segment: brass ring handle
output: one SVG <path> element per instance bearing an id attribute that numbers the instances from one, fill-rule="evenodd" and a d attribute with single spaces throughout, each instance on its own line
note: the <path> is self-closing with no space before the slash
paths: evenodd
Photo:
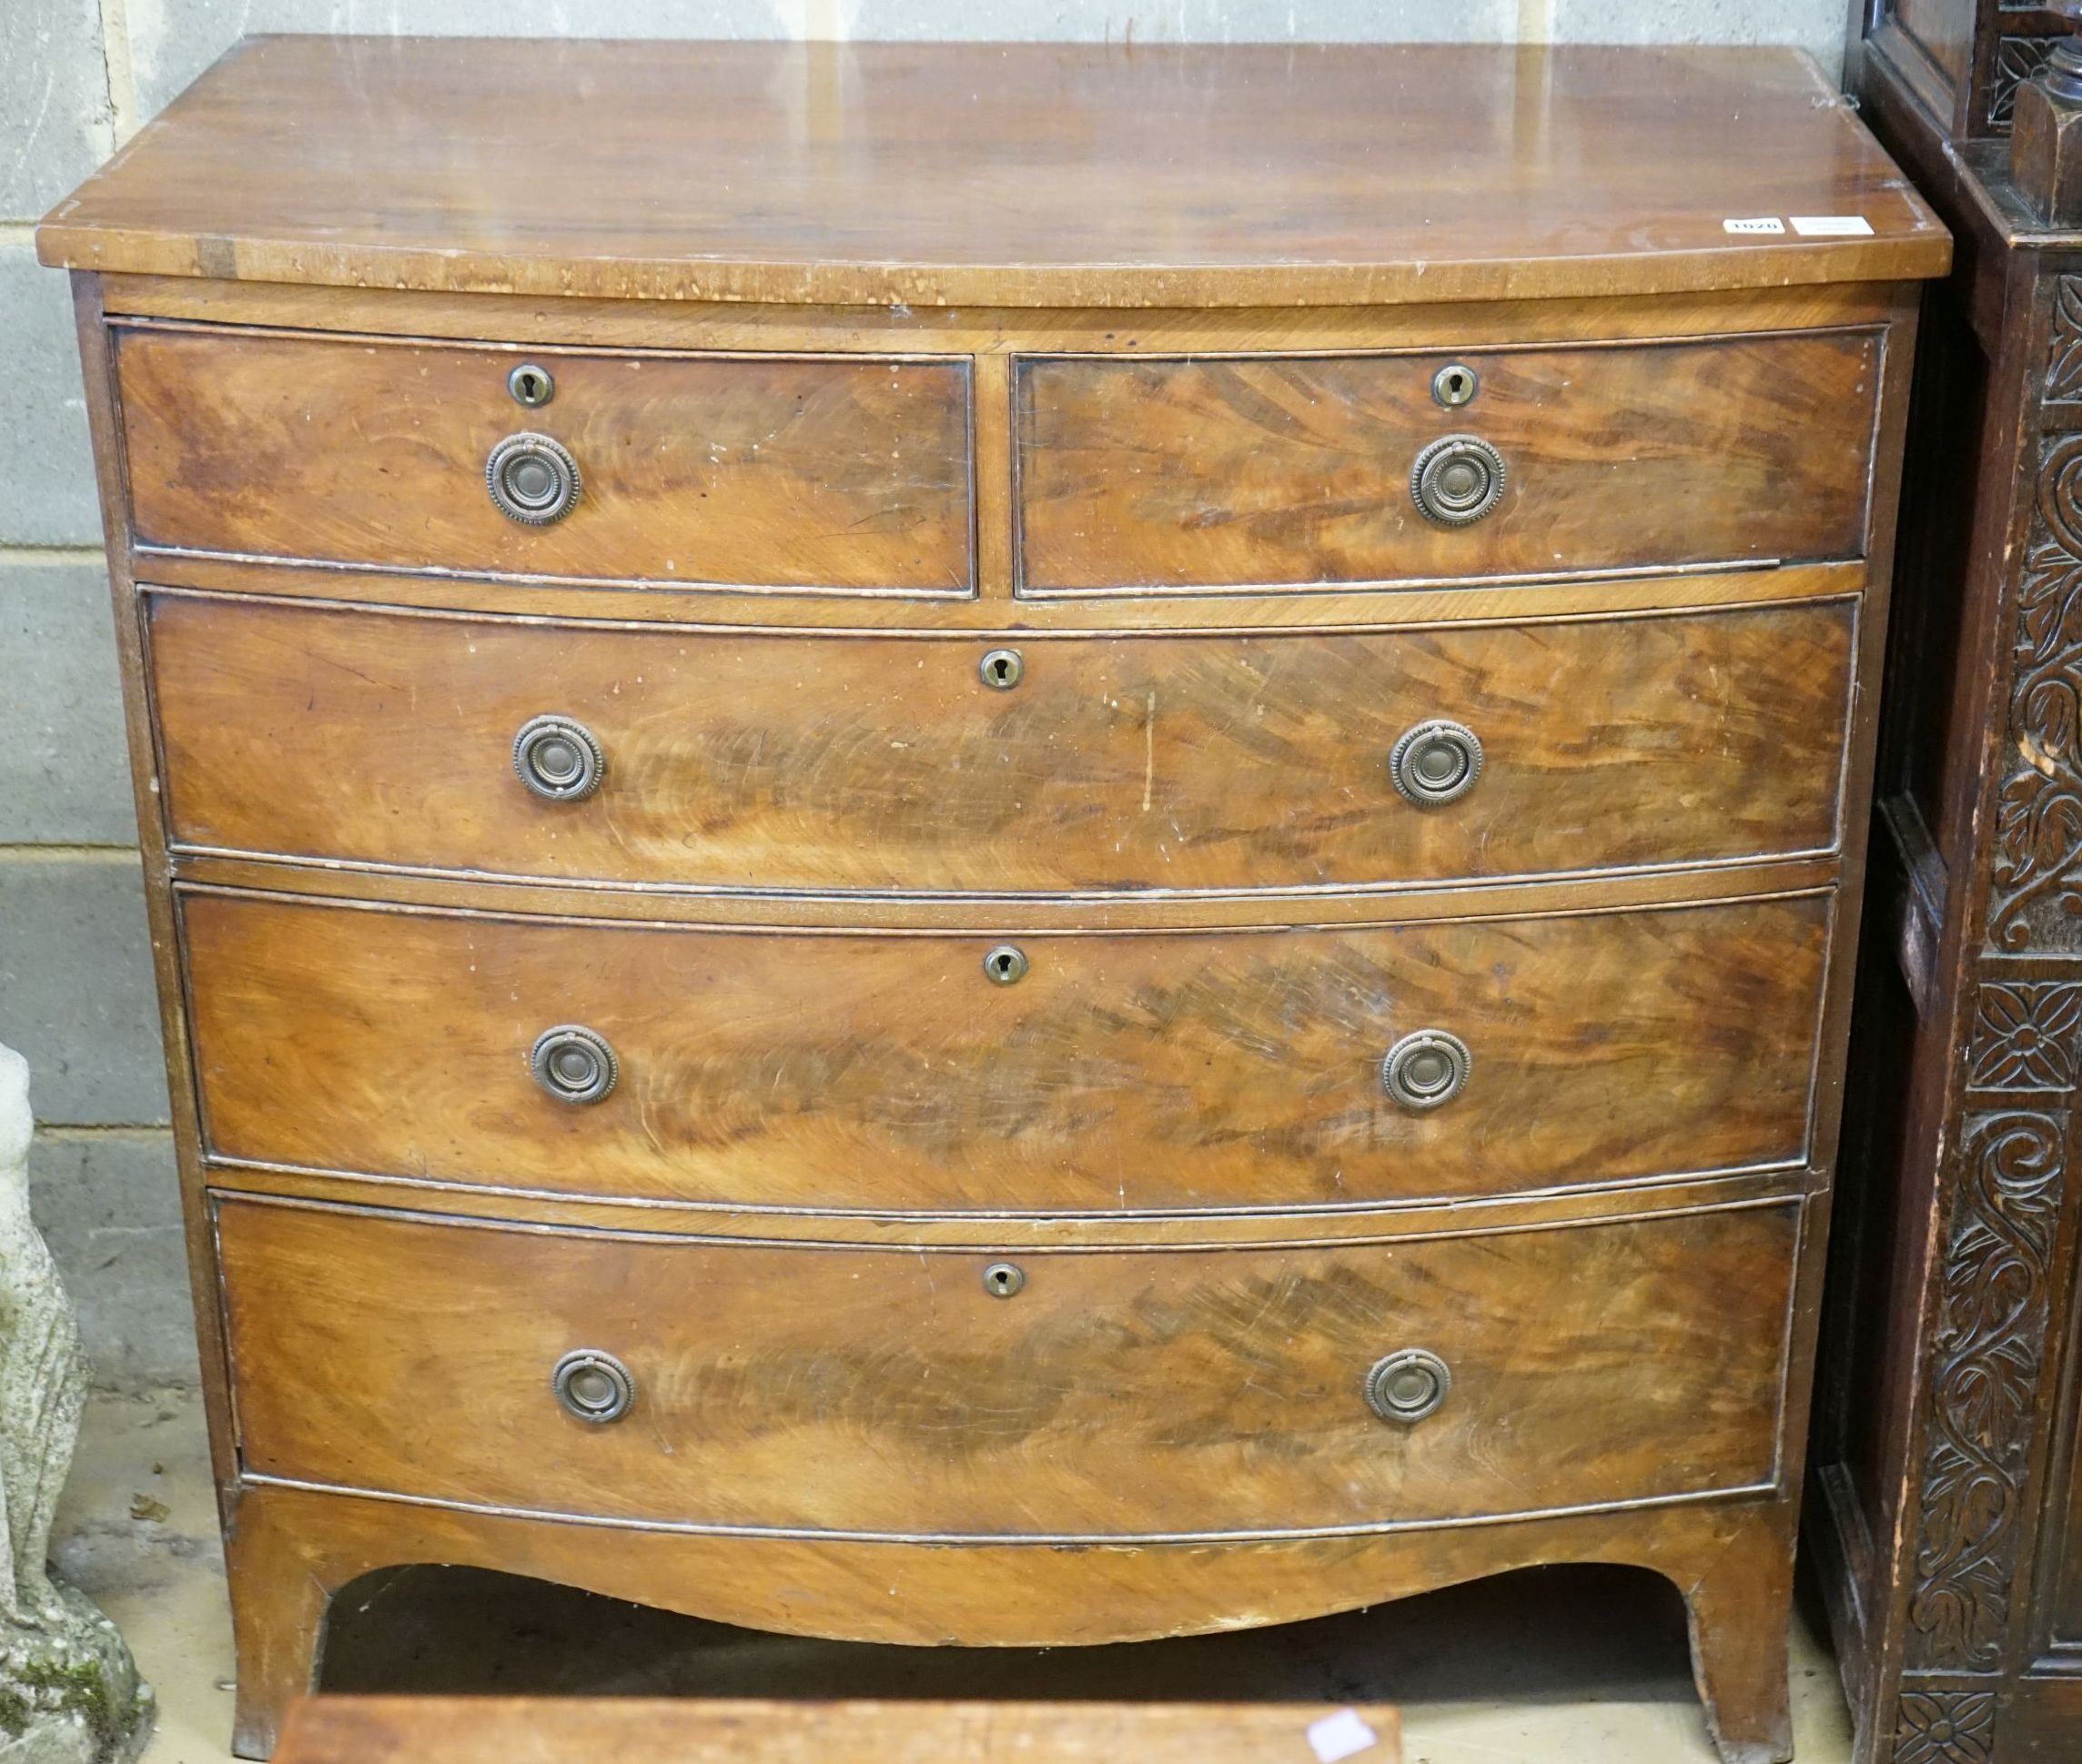
<path id="1" fill-rule="evenodd" d="M 611 1092 L 619 1079 L 619 1062 L 610 1043 L 595 1032 L 581 1025 L 567 1024 L 546 1029 L 535 1041 L 530 1053 L 530 1068 L 538 1085 L 554 1100 L 574 1105 L 597 1104 Z"/>
<path id="2" fill-rule="evenodd" d="M 551 1372 L 551 1389 L 561 1406 L 576 1419 L 601 1426 L 622 1418 L 634 1404 L 636 1391 L 634 1376 L 624 1364 L 603 1349 L 575 1349 L 560 1357 Z"/>
<path id="3" fill-rule="evenodd" d="M 1464 1041 L 1443 1030 L 1426 1027 L 1401 1037 L 1389 1050 L 1381 1064 L 1381 1082 L 1388 1094 L 1404 1107 L 1417 1111 L 1433 1110 L 1452 1100 L 1463 1089 L 1471 1070 L 1471 1055 Z"/>
<path id="4" fill-rule="evenodd" d="M 1420 807 L 1439 806 L 1458 800 L 1474 787 L 1483 766 L 1483 747 L 1472 730 L 1459 722 L 1437 718 L 1412 726 L 1397 741 L 1390 758 L 1390 779 L 1398 791 L 1407 801 Z"/>
<path id="5" fill-rule="evenodd" d="M 1411 472 L 1411 493 L 1420 509 L 1432 521 L 1450 528 L 1470 525 L 1489 514 L 1501 499 L 1506 479 L 1505 460 L 1494 447 L 1474 435 L 1460 434 L 1436 439 L 1419 453 Z"/>
<path id="6" fill-rule="evenodd" d="M 571 452 L 551 436 L 524 430 L 506 438 L 494 446 L 486 461 L 486 483 L 492 501 L 507 518 L 526 525 L 547 525 L 565 518 L 578 502 L 581 485 L 578 465 Z"/>
<path id="7" fill-rule="evenodd" d="M 1440 1356 L 1423 1348 L 1405 1348 L 1384 1356 L 1370 1367 L 1364 1380 L 1364 1396 L 1369 1406 L 1381 1420 L 1407 1425 L 1420 1421 L 1437 1412 L 1446 1401 L 1452 1384 L 1451 1372 Z"/>
<path id="8" fill-rule="evenodd" d="M 604 777 L 604 754 L 600 741 L 585 725 L 567 717 L 547 714 L 530 719 L 517 732 L 513 747 L 513 765 L 521 781 L 532 793 L 550 801 L 580 801 L 595 793 Z"/>

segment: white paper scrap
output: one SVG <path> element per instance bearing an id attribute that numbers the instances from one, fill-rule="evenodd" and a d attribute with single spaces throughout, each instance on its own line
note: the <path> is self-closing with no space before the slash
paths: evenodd
<path id="1" fill-rule="evenodd" d="M 1346 1709 L 1314 1721 L 1307 1729 L 1307 1738 L 1320 1764 L 1334 1764 L 1375 1746 L 1379 1738 L 1353 1709 Z"/>
<path id="2" fill-rule="evenodd" d="M 1723 223 L 1724 231 L 1730 234 L 1749 234 L 1783 235 L 1785 230 L 1785 223 L 1774 216 L 1746 218 L 1725 218 Z"/>
<path id="3" fill-rule="evenodd" d="M 1790 221 L 1794 234 L 1805 237 L 1870 237 L 1875 233 L 1871 223 L 1861 216 L 1793 216 Z"/>

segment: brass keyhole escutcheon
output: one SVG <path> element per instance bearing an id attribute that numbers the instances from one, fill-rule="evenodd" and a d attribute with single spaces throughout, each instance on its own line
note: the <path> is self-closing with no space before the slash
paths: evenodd
<path id="1" fill-rule="evenodd" d="M 1023 677 L 1024 662 L 1020 651 L 1013 649 L 993 649 L 984 656 L 979 667 L 979 673 L 984 684 L 996 690 L 1009 690 L 1017 686 Z"/>
<path id="2" fill-rule="evenodd" d="M 1438 405 L 1449 409 L 1460 408 L 1471 401 L 1479 388 L 1479 378 L 1471 368 L 1457 363 L 1441 368 L 1434 377 L 1431 387 L 1432 395 Z"/>
<path id="3" fill-rule="evenodd" d="M 508 378 L 507 385 L 510 396 L 523 408 L 537 408 L 548 404 L 554 395 L 555 384 L 553 377 L 547 369 L 531 362 L 514 368 Z"/>
<path id="4" fill-rule="evenodd" d="M 996 1262 L 985 1267 L 983 1281 L 985 1291 L 995 1297 L 1009 1298 L 1018 1294 L 1026 1285 L 1026 1275 L 1021 1268 L 1010 1262 Z"/>
<path id="5" fill-rule="evenodd" d="M 1028 970 L 1028 960 L 1024 952 L 1016 945 L 1005 944 L 993 948 L 984 959 L 985 972 L 993 983 L 1002 986 L 1010 986 L 1024 977 Z"/>

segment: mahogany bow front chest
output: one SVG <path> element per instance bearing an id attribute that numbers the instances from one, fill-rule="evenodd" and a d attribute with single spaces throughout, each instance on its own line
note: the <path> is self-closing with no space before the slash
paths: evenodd
<path id="1" fill-rule="evenodd" d="M 239 1640 L 239 1749 L 264 1756 L 342 1584 L 387 1563 L 476 1562 L 774 1630 L 921 1643 L 1081 1643 L 1295 1619 L 1537 1561 L 1610 1559 L 1666 1574 L 1690 1601 L 1700 1685 L 1729 1760 L 1786 1757 L 1785 1622 L 1914 310 L 1949 240 L 1811 66 L 1782 53 L 548 44 L 268 38 L 243 45 L 42 226 L 44 260 L 72 268 L 101 469 Z"/>

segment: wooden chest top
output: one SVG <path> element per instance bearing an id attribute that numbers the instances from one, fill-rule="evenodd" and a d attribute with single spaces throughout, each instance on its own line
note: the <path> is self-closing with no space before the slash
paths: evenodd
<path id="1" fill-rule="evenodd" d="M 37 240 L 44 263 L 105 272 L 409 289 L 867 305 L 1232 306 L 1446 301 L 1646 294 L 1933 277 L 1947 267 L 1947 235 L 1811 64 L 1784 50 L 1495 49 L 1460 46 L 609 43 L 271 36 L 242 44 L 45 221 Z"/>

